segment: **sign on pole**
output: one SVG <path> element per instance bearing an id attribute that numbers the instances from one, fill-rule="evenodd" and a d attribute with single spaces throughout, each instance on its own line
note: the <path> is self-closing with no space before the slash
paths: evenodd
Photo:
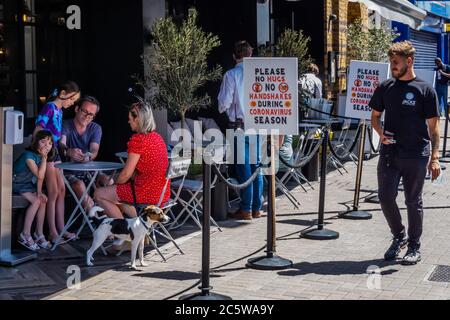
<path id="1" fill-rule="evenodd" d="M 368 106 L 370 101 L 376 88 L 384 81 L 388 79 L 389 65 L 388 63 L 383 63 L 363 61 L 356 61 L 352 60 L 350 63 L 350 70 L 348 79 L 345 115 L 347 117 L 370 120 L 371 118 L 371 108 Z"/>
<path id="2" fill-rule="evenodd" d="M 415 69 L 414 71 L 417 77 L 425 81 L 429 84 L 434 88 L 435 87 L 436 75 L 436 71 L 432 70 L 419 69 Z"/>
<path id="3" fill-rule="evenodd" d="M 280 135 L 298 135 L 298 62 L 297 58 L 244 58 L 244 120 L 245 130 L 254 129 L 257 133 L 261 130 L 266 130 L 270 134 L 271 129 L 277 129 Z"/>

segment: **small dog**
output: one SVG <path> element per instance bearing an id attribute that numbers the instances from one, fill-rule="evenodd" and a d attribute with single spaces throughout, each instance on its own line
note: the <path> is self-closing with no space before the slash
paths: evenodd
<path id="1" fill-rule="evenodd" d="M 170 219 L 160 208 L 150 205 L 144 209 L 142 214 L 138 217 L 125 219 L 116 219 L 98 216 L 98 212 L 102 212 L 105 210 L 95 205 L 89 212 L 89 216 L 97 227 L 94 233 L 94 236 L 91 248 L 87 252 L 86 262 L 88 266 L 93 266 L 92 260 L 94 252 L 103 244 L 106 239 L 112 235 L 120 239 L 131 241 L 131 268 L 136 269 L 136 253 L 139 248 L 139 257 L 141 266 L 147 266 L 144 261 L 144 246 L 145 236 L 153 224 L 154 223 L 159 222 L 163 224 L 167 223 Z"/>

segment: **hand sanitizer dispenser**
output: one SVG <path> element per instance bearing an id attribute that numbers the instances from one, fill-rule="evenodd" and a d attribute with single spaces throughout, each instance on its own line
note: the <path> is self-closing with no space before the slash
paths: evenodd
<path id="1" fill-rule="evenodd" d="M 9 111 L 5 111 L 5 121 L 4 125 L 5 131 L 5 144 L 13 145 L 18 144 L 23 144 L 24 126 L 24 114 L 19 111 L 7 110 Z"/>

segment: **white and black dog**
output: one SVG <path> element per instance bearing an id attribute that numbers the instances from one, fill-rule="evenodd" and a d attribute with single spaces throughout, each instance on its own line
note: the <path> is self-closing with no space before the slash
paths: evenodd
<path id="1" fill-rule="evenodd" d="M 144 246 L 145 236 L 153 224 L 157 222 L 166 223 L 171 219 L 159 208 L 151 205 L 144 209 L 142 213 L 139 217 L 124 219 L 116 219 L 98 216 L 98 212 L 102 212 L 105 210 L 95 205 L 89 212 L 89 217 L 93 220 L 94 224 L 98 226 L 94 233 L 94 236 L 91 248 L 87 252 L 86 262 L 88 266 L 93 266 L 92 262 L 94 253 L 104 242 L 108 237 L 113 236 L 120 239 L 131 241 L 131 268 L 136 269 L 136 253 L 139 249 L 139 257 L 141 266 L 146 266 L 144 259 Z"/>

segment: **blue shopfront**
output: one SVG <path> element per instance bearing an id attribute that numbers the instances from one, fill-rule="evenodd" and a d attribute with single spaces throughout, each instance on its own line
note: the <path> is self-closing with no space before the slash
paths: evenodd
<path id="1" fill-rule="evenodd" d="M 400 35 L 397 41 L 410 40 L 417 50 L 416 54 L 415 69 L 435 70 L 434 58 L 440 57 L 444 63 L 449 63 L 449 35 L 443 32 L 443 25 L 450 21 L 450 3 L 443 1 L 411 1 L 420 8 L 426 11 L 427 15 L 419 26 L 415 29 L 405 24 L 396 21 L 392 21 L 392 27 L 397 29 Z"/>

